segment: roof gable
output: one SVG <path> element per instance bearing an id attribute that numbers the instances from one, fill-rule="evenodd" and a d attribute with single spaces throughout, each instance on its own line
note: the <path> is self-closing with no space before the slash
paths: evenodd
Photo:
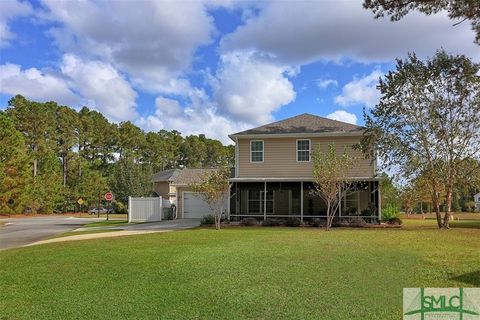
<path id="1" fill-rule="evenodd" d="M 236 133 L 230 136 L 235 136 L 265 134 L 289 134 L 312 133 L 361 133 L 364 129 L 364 127 L 359 126 L 343 122 L 322 117 L 306 113 L 289 118 L 244 131 Z"/>
<path id="2" fill-rule="evenodd" d="M 205 175 L 209 172 L 210 172 L 218 170 L 219 169 L 209 168 L 198 168 L 200 169 L 183 168 L 180 173 L 175 179 L 172 183 L 172 184 L 177 185 L 187 185 L 194 184 L 200 182 Z"/>
<path id="3" fill-rule="evenodd" d="M 181 170 L 179 169 L 168 169 L 170 170 L 166 170 L 159 172 L 155 173 L 152 178 L 153 180 L 153 182 L 169 182 L 174 181 L 176 177 L 177 177 Z"/>
<path id="4" fill-rule="evenodd" d="M 211 168 L 185 168 L 181 169 L 171 169 L 159 172 L 153 175 L 153 182 L 168 182 L 174 185 L 187 185 L 191 184 L 198 183 L 207 172 L 210 172 L 219 169 Z"/>

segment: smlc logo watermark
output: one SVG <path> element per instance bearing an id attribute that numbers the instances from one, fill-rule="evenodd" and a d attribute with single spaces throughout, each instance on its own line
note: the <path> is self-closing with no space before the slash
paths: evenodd
<path id="1" fill-rule="evenodd" d="M 403 288 L 403 319 L 414 320 L 418 319 L 421 320 L 438 319 L 473 320 L 473 319 L 480 320 L 480 288 Z"/>

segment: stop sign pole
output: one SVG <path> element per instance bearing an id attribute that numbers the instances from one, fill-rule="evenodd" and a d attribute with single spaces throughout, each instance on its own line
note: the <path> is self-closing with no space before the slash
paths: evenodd
<path id="1" fill-rule="evenodd" d="M 113 194 L 111 192 L 107 192 L 104 197 L 108 204 L 107 209 L 107 217 L 106 219 L 108 222 L 109 218 L 110 204 L 113 199 Z"/>

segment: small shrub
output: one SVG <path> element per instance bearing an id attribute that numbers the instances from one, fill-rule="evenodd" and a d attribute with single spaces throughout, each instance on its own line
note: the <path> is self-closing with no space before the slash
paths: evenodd
<path id="1" fill-rule="evenodd" d="M 357 216 L 352 216 L 354 217 L 343 217 L 339 219 L 338 220 L 338 226 L 343 227 L 363 227 L 367 225 L 366 221 L 361 217 Z"/>
<path id="2" fill-rule="evenodd" d="M 349 222 L 349 226 L 354 227 L 362 227 L 367 225 L 366 221 L 363 218 L 359 217 L 352 217 Z"/>
<path id="3" fill-rule="evenodd" d="M 462 210 L 465 212 L 474 212 L 476 207 L 475 202 L 471 201 L 467 201 L 469 202 L 464 203 Z"/>
<path id="4" fill-rule="evenodd" d="M 276 219 L 269 219 L 262 221 L 262 226 L 270 227 L 281 226 L 282 224 L 282 222 Z"/>
<path id="5" fill-rule="evenodd" d="M 119 201 L 114 200 L 113 202 L 112 200 L 112 208 L 114 213 L 121 214 L 126 214 L 128 213 L 128 209 L 126 205 Z"/>
<path id="6" fill-rule="evenodd" d="M 361 211 L 361 216 L 370 216 L 372 215 L 372 211 L 368 208 L 365 209 Z"/>
<path id="7" fill-rule="evenodd" d="M 244 218 L 241 222 L 242 225 L 245 226 L 254 226 L 258 224 L 258 223 L 257 219 L 253 218 L 249 217 L 251 218 Z"/>
<path id="8" fill-rule="evenodd" d="M 393 225 L 402 225 L 403 222 L 402 221 L 399 217 L 393 217 L 389 219 L 385 222 L 388 224 Z"/>
<path id="9" fill-rule="evenodd" d="M 399 208 L 395 205 L 389 204 L 391 205 L 388 205 L 384 208 L 382 210 L 382 219 L 383 221 L 387 221 L 393 218 L 397 218 L 399 216 L 400 212 L 399 213 Z"/>
<path id="10" fill-rule="evenodd" d="M 202 226 L 203 225 L 211 225 L 215 224 L 215 217 L 212 215 L 207 215 L 202 217 L 200 222 Z"/>
<path id="11" fill-rule="evenodd" d="M 309 221 L 309 225 L 310 225 L 314 227 L 322 227 L 326 226 L 326 220 L 324 219 L 319 218 L 315 218 Z"/>
<path id="12" fill-rule="evenodd" d="M 300 219 L 295 217 L 290 217 L 292 218 L 288 218 L 286 222 L 286 226 L 291 227 L 297 227 L 301 225 L 301 221 Z"/>

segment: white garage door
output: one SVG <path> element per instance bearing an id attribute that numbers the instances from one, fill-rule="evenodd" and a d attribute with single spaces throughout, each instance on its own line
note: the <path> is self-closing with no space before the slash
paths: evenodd
<path id="1" fill-rule="evenodd" d="M 198 193 L 190 192 L 184 192 L 184 218 L 201 218 L 206 215 L 212 214 L 212 211 L 208 205 L 201 197 Z"/>

